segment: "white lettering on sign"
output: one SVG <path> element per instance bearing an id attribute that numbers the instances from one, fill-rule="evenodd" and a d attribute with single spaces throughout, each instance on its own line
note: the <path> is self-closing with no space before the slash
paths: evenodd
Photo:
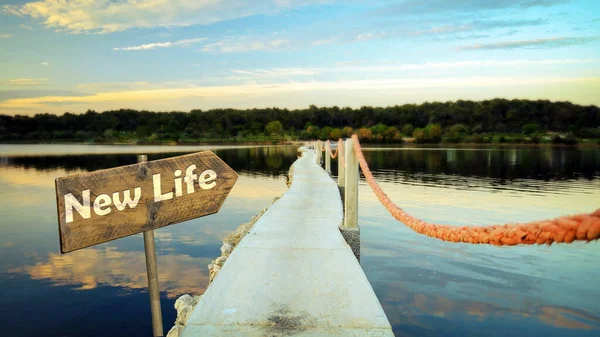
<path id="1" fill-rule="evenodd" d="M 112 199 L 115 206 L 119 211 L 123 211 L 128 205 L 131 208 L 135 208 L 137 205 L 141 197 L 141 187 L 136 187 L 134 190 L 134 199 L 132 200 L 130 196 L 130 192 L 131 191 L 127 190 L 123 192 L 124 196 L 123 198 L 123 202 L 121 202 L 118 192 L 113 193 Z"/>
<path id="2" fill-rule="evenodd" d="M 154 202 L 158 202 L 171 199 L 173 198 L 173 192 L 169 192 L 164 194 L 162 194 L 161 187 L 161 174 L 159 173 L 153 175 L 153 180 L 154 198 Z"/>
<path id="3" fill-rule="evenodd" d="M 214 181 L 217 177 L 217 175 L 215 171 L 211 170 L 207 170 L 202 172 L 199 178 L 199 185 L 202 189 L 206 190 L 207 189 L 212 189 L 216 184 L 216 182 Z"/>
<path id="4" fill-rule="evenodd" d="M 197 180 L 198 176 L 192 172 L 197 168 L 195 164 L 189 166 L 186 170 L 186 175 L 184 179 L 185 184 L 186 182 L 187 189 L 187 193 L 190 194 L 195 192 L 194 185 L 194 181 Z"/>
<path id="5" fill-rule="evenodd" d="M 100 194 L 95 198 L 94 203 L 94 211 L 97 215 L 101 215 L 101 216 L 109 214 L 111 212 L 110 205 L 112 202 L 111 197 L 107 194 Z"/>
<path id="6" fill-rule="evenodd" d="M 131 197 L 131 190 L 127 190 L 120 192 L 115 192 L 111 194 L 99 194 L 92 202 L 90 196 L 92 192 L 88 189 L 82 191 L 82 203 L 71 193 L 64 195 L 66 223 L 73 223 L 74 212 L 76 212 L 85 219 L 91 218 L 91 213 L 92 207 L 95 214 L 103 216 L 112 212 L 111 204 L 119 211 L 124 211 L 128 206 L 131 210 L 136 207 L 141 199 L 142 193 L 141 187 L 135 187 L 133 190 L 134 198 Z M 185 176 L 182 176 L 183 171 L 178 169 L 173 172 L 174 180 L 174 191 L 163 193 L 161 185 L 161 174 L 157 173 L 152 176 L 153 182 L 153 198 L 155 202 L 158 202 L 183 196 L 183 183 L 186 183 L 186 190 L 187 194 L 195 193 L 195 188 L 194 184 L 197 180 L 200 189 L 207 190 L 214 188 L 216 184 L 217 173 L 213 170 L 206 170 L 198 175 L 193 171 L 198 167 L 194 164 L 187 167 L 185 171 Z M 121 200 L 121 193 L 123 197 Z"/>
<path id="7" fill-rule="evenodd" d="M 75 209 L 84 219 L 88 219 L 91 217 L 90 198 L 90 190 L 82 190 L 83 205 L 74 197 L 72 193 L 69 193 L 64 196 L 65 208 L 66 222 L 69 223 L 73 221 L 73 210 Z"/>

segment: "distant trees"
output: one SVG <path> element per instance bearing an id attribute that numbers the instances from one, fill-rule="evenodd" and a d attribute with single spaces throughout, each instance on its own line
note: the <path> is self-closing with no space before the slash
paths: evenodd
<path id="1" fill-rule="evenodd" d="M 343 137 L 343 132 L 341 129 L 337 128 L 333 129 L 332 129 L 329 135 L 329 139 L 333 140 L 337 140 Z"/>
<path id="2" fill-rule="evenodd" d="M 402 128 L 402 133 L 407 136 L 411 136 L 413 134 L 414 130 L 414 128 L 412 124 L 405 124 Z"/>
<path id="3" fill-rule="evenodd" d="M 576 138 L 600 138 L 600 109 L 596 106 L 583 106 L 565 102 L 493 99 L 482 101 L 431 102 L 381 107 L 366 106 L 356 109 L 345 107 L 319 107 L 312 105 L 305 109 L 292 110 L 276 108 L 238 110 L 230 109 L 194 110 L 188 112 L 154 112 L 125 109 L 106 111 L 102 113 L 90 110 L 82 114 L 66 113 L 60 116 L 45 113 L 32 116 L 14 116 L 0 115 L 0 141 L 39 140 L 74 140 L 101 141 L 124 140 L 159 141 L 188 141 L 198 139 L 274 139 L 286 137 L 305 139 L 336 139 L 350 136 L 356 132 L 366 141 L 381 142 L 399 142 L 402 137 L 414 136 L 416 142 L 463 141 L 489 142 L 493 134 L 519 134 L 524 141 L 534 142 L 544 138 L 542 131 L 560 133 L 561 140 L 571 134 Z M 512 142 L 512 137 L 504 138 Z"/>
<path id="4" fill-rule="evenodd" d="M 373 137 L 372 131 L 370 129 L 366 128 L 360 128 L 357 133 L 359 140 L 370 141 Z"/>
<path id="5" fill-rule="evenodd" d="M 530 135 L 534 133 L 540 132 L 541 130 L 540 126 L 537 124 L 532 123 L 528 123 L 528 124 L 523 125 L 522 129 L 522 133 L 525 135 Z"/>
<path id="6" fill-rule="evenodd" d="M 265 128 L 266 133 L 270 135 L 278 135 L 282 133 L 283 127 L 282 123 L 279 121 L 272 121 L 267 124 Z"/>

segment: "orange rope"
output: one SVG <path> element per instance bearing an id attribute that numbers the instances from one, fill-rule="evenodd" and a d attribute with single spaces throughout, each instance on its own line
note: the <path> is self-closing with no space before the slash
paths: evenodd
<path id="1" fill-rule="evenodd" d="M 551 220 L 536 221 L 527 223 L 486 226 L 460 227 L 428 223 L 412 216 L 393 203 L 376 182 L 366 162 L 357 136 L 353 135 L 352 137 L 357 158 L 367 182 L 379 200 L 394 218 L 402 222 L 415 231 L 447 242 L 461 242 L 477 244 L 509 245 L 526 244 L 537 244 L 570 243 L 576 240 L 589 241 L 600 239 L 600 209 L 590 214 L 581 214 L 561 217 Z"/>
<path id="2" fill-rule="evenodd" d="M 329 146 L 329 153 L 328 153 L 332 159 L 334 159 L 338 156 L 339 148 L 339 147 L 336 148 L 336 152 L 334 153 L 332 153 L 331 148 L 331 146 Z M 330 141 L 329 140 L 326 142 L 330 144 Z"/>

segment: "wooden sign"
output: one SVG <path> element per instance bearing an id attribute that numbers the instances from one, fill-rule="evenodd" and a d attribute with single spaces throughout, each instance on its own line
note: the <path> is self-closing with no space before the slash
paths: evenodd
<path id="1" fill-rule="evenodd" d="M 197 153 L 70 176 L 55 179 L 56 189 L 61 252 L 65 253 L 112 240 L 218 212 L 220 208 L 239 176 L 233 170 L 211 151 Z"/>

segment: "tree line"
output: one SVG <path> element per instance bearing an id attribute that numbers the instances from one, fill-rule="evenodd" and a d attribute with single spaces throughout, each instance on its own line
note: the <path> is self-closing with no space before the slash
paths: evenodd
<path id="1" fill-rule="evenodd" d="M 60 116 L 46 113 L 29 116 L 17 116 L 0 115 L 0 141 L 100 141 L 133 140 L 145 142 L 174 141 L 183 143 L 201 140 L 222 140 L 244 141 L 292 138 L 303 139 L 335 139 L 355 133 L 364 141 L 389 142 L 400 142 L 407 137 L 412 137 L 415 141 L 436 143 L 441 141 L 458 142 L 466 139 L 476 142 L 485 142 L 491 140 L 493 134 L 502 143 L 502 137 L 509 138 L 519 134 L 522 140 L 534 141 L 550 132 L 561 133 L 560 137 L 566 142 L 570 138 L 600 138 L 600 109 L 596 106 L 584 106 L 566 102 L 554 102 L 546 100 L 493 99 L 481 101 L 458 100 L 454 102 L 431 102 L 380 107 L 364 106 L 359 108 L 339 107 L 319 107 L 312 105 L 305 109 L 286 109 L 274 108 L 252 109 L 221 109 L 163 112 L 141 111 L 129 109 L 112 110 L 100 113 L 90 110 L 82 114 L 66 113 Z"/>

